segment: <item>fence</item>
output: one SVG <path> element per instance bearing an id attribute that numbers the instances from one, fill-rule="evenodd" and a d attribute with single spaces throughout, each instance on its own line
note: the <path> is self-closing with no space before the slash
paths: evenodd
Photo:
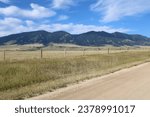
<path id="1" fill-rule="evenodd" d="M 62 50 L 59 50 L 55 51 L 42 49 L 34 51 L 17 50 L 0 50 L 0 60 L 15 60 L 30 59 L 34 59 L 51 58 L 59 58 L 66 57 L 79 56 L 83 56 L 95 54 L 107 54 L 120 52 L 135 51 L 146 51 L 150 49 L 142 49 L 144 48 L 136 49 L 129 49 L 131 48 L 123 49 L 122 48 L 116 49 L 109 48 L 101 49 L 99 48 L 92 50 L 84 48 L 79 50 L 72 50 L 64 48 L 66 49 Z"/>

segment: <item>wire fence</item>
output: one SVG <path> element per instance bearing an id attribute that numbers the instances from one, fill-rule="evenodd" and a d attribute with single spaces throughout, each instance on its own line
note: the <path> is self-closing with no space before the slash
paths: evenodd
<path id="1" fill-rule="evenodd" d="M 51 58 L 58 58 L 67 57 L 82 56 L 98 54 L 108 54 L 120 52 L 137 51 L 150 51 L 149 47 L 148 49 L 142 48 L 135 49 L 131 48 L 125 48 L 127 49 L 122 48 L 114 49 L 110 48 L 100 49 L 101 48 L 93 49 L 85 49 L 85 48 L 77 50 L 73 50 L 67 49 L 66 48 L 62 50 L 56 50 L 58 51 L 52 50 L 41 49 L 33 51 L 25 50 L 0 50 L 0 58 L 1 62 L 3 60 L 17 60 L 30 59 L 34 59 Z"/>

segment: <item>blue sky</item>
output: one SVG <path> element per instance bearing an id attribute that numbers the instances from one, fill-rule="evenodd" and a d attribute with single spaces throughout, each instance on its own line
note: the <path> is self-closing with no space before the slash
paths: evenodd
<path id="1" fill-rule="evenodd" d="M 150 37 L 150 0 L 93 0 L 0 0 L 0 36 L 3 36 L 15 33 L 25 32 L 37 30 L 45 30 L 51 32 L 62 30 L 66 31 L 73 34 L 77 34 L 86 32 L 91 31 L 100 31 L 115 32 L 117 31 L 132 34 L 141 34 Z"/>

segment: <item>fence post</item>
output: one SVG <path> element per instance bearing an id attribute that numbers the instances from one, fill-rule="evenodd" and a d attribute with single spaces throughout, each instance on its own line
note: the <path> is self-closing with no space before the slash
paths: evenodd
<path id="1" fill-rule="evenodd" d="M 43 57 L 43 49 L 41 49 L 41 60 Z"/>
<path id="2" fill-rule="evenodd" d="M 64 52 L 64 57 L 66 57 L 67 51 L 65 47 Z"/>
<path id="3" fill-rule="evenodd" d="M 85 54 L 85 49 L 83 47 L 83 57 Z"/>
<path id="4" fill-rule="evenodd" d="M 6 50 L 4 50 L 4 60 L 6 60 Z"/>
<path id="5" fill-rule="evenodd" d="M 97 47 L 97 51 L 99 54 L 101 49 L 99 47 L 98 49 Z"/>
<path id="6" fill-rule="evenodd" d="M 110 52 L 110 48 L 108 48 L 108 55 Z"/>

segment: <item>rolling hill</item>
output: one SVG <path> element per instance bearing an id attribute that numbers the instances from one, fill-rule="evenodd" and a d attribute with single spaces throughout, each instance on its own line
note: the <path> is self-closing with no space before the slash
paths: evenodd
<path id="1" fill-rule="evenodd" d="M 25 33 L 14 34 L 2 37 L 0 37 L 0 45 L 11 44 L 16 44 L 20 45 L 29 44 L 39 43 L 44 45 L 46 46 L 50 44 L 51 43 L 60 43 L 58 44 L 65 43 L 69 43 L 84 46 L 94 46 L 107 45 L 122 46 L 126 45 L 130 46 L 139 45 L 150 45 L 150 38 L 148 38 L 148 37 L 136 34 L 132 35 L 118 32 L 110 33 L 105 32 L 103 31 L 99 32 L 91 31 L 86 33 L 78 34 L 74 35 L 64 31 L 50 32 L 45 31 L 43 30 L 39 30 L 41 31 L 23 32 Z"/>

